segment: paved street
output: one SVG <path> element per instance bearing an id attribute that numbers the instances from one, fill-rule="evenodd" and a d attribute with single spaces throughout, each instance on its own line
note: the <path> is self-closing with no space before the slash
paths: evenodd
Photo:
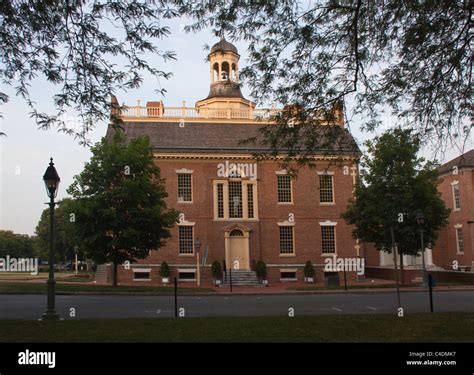
<path id="1" fill-rule="evenodd" d="M 295 315 L 390 313 L 396 313 L 396 293 L 370 294 L 366 293 L 354 294 L 312 295 L 280 295 L 270 296 L 266 295 L 236 296 L 184 296 L 178 298 L 178 306 L 184 309 L 185 317 L 212 316 L 243 316 L 288 315 L 289 309 L 293 307 Z M 76 295 L 66 296 L 62 295 L 56 297 L 57 309 L 61 316 L 66 319 L 144 317 L 167 317 L 174 316 L 174 296 L 92 296 Z M 38 319 L 46 308 L 46 295 L 0 295 L 0 319 Z M 434 307 L 436 312 L 474 312 L 474 291 L 450 291 L 434 293 Z M 427 293 L 413 292 L 403 292 L 402 297 L 402 305 L 406 314 L 418 312 L 429 312 L 429 299 Z M 71 308 L 75 309 L 75 317 L 70 316 Z"/>

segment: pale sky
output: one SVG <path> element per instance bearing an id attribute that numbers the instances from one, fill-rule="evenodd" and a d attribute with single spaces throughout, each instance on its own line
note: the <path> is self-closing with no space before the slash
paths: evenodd
<path id="1" fill-rule="evenodd" d="M 9 136 L 0 138 L 0 229 L 33 235 L 42 211 L 47 207 L 44 203 L 48 201 L 42 178 L 52 155 L 61 180 L 57 200 L 67 197 L 66 190 L 73 180 L 73 176 L 79 174 L 91 155 L 90 150 L 82 146 L 71 136 L 51 130 L 38 130 L 35 121 L 29 118 L 29 109 L 23 99 L 16 97 L 13 89 L 1 87 L 10 96 L 10 100 L 6 105 L 0 106 L 4 118 L 0 120 L 0 130 Z M 135 106 L 139 99 L 142 106 L 148 101 L 163 100 L 165 106 L 181 106 L 184 99 L 187 106 L 193 106 L 196 101 L 206 97 L 209 89 L 209 67 L 205 61 L 206 53 L 203 49 L 204 44 L 212 45 L 218 41 L 211 31 L 189 34 L 184 33 L 180 24 L 176 22 L 171 28 L 172 33 L 170 37 L 157 43 L 160 49 L 177 51 L 177 61 L 172 61 L 165 64 L 160 60 L 154 65 L 165 71 L 171 71 L 175 75 L 170 79 L 159 83 L 168 91 L 164 98 L 154 92 L 158 84 L 154 79 L 146 80 L 141 88 L 133 91 L 116 93 L 120 102 Z M 56 92 L 53 87 L 41 81 L 33 81 L 31 88 L 32 96 L 42 110 L 53 114 L 52 95 Z M 359 132 L 359 123 L 355 119 L 349 127 L 359 144 L 377 134 Z M 89 135 L 89 139 L 94 143 L 100 140 L 106 133 L 106 123 L 102 123 Z M 245 65 L 246 53 L 246 43 L 235 43 L 241 57 L 240 66 Z M 443 162 L 458 156 L 458 151 L 453 149 L 447 151 Z M 423 153 L 429 159 L 433 151 L 426 148 Z M 249 100 L 248 90 L 244 85 L 243 93 Z M 466 149 L 472 148 L 472 141 Z M 152 56 L 148 60 L 153 62 Z"/>

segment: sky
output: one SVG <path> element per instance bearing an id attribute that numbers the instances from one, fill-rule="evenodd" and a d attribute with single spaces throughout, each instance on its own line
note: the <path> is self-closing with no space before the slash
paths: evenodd
<path id="1" fill-rule="evenodd" d="M 66 189 L 73 181 L 73 177 L 81 172 L 85 163 L 92 157 L 89 148 L 80 145 L 72 136 L 52 130 L 38 130 L 35 121 L 29 117 L 30 110 L 22 98 L 16 97 L 13 89 L 1 87 L 10 97 L 10 102 L 0 107 L 3 117 L 0 121 L 0 132 L 5 132 L 7 137 L 0 137 L 0 229 L 32 235 L 48 199 L 42 177 L 48 165 L 50 156 L 54 158 L 54 162 L 61 179 L 57 200 L 67 197 Z M 171 25 L 171 36 L 157 43 L 161 50 L 174 50 L 177 54 L 177 60 L 163 64 L 161 60 L 155 64 L 164 70 L 173 72 L 172 78 L 158 82 L 154 79 L 146 79 L 140 89 L 117 93 L 118 102 L 136 106 L 138 99 L 143 106 L 148 101 L 163 100 L 165 106 L 181 106 L 185 100 L 187 106 L 193 106 L 195 102 L 206 97 L 209 89 L 209 68 L 205 58 L 207 53 L 203 48 L 205 44 L 211 45 L 219 41 L 210 30 L 189 34 L 183 32 L 183 23 L 178 21 Z M 31 83 L 31 94 L 41 109 L 55 114 L 51 99 L 56 89 L 39 79 Z M 386 118 L 384 126 L 375 133 L 363 133 L 358 128 L 357 118 L 351 122 L 350 129 L 359 144 L 381 133 L 383 129 L 392 124 L 390 118 Z M 89 134 L 89 139 L 94 143 L 99 141 L 106 133 L 107 125 L 105 121 Z M 246 43 L 235 42 L 241 56 L 240 67 L 245 66 L 246 52 Z M 456 150 L 452 149 L 446 152 L 441 162 L 449 161 L 460 153 Z M 435 150 L 423 149 L 424 156 L 430 160 Z M 162 87 L 168 91 L 164 97 L 154 91 Z M 242 91 L 246 98 L 251 99 L 244 84 Z M 74 113 L 67 115 L 74 121 Z M 146 56 L 153 62 L 153 56 Z M 472 148 L 471 142 L 466 150 Z"/>

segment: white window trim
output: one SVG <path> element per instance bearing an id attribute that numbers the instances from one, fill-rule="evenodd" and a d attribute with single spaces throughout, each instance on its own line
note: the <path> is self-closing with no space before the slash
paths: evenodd
<path id="1" fill-rule="evenodd" d="M 334 176 L 336 174 L 332 171 L 317 171 L 317 175 L 330 175 Z"/>
<path id="2" fill-rule="evenodd" d="M 292 222 L 288 221 L 284 221 L 282 222 L 278 222 L 277 225 L 280 226 L 295 226 L 295 222 L 294 221 Z"/>
<path id="3" fill-rule="evenodd" d="M 190 222 L 186 220 L 182 221 L 181 221 L 177 223 L 177 226 L 194 226 L 195 224 L 195 222 Z"/>
<path id="4" fill-rule="evenodd" d="M 331 187 L 332 189 L 332 197 L 333 201 L 331 202 L 321 202 L 320 197 L 319 198 L 319 204 L 322 206 L 333 206 L 336 204 L 335 199 L 335 189 L 334 172 L 326 172 L 328 173 L 321 172 L 317 172 L 318 176 L 325 175 L 333 176 L 332 181 Z"/>
<path id="5" fill-rule="evenodd" d="M 334 227 L 334 253 L 323 253 L 321 248 L 321 256 L 324 257 L 330 257 L 337 256 L 337 232 L 336 230 L 337 222 L 334 222 L 327 220 L 324 222 L 319 222 L 320 226 L 323 227 Z"/>
<path id="6" fill-rule="evenodd" d="M 288 175 L 290 178 L 290 189 L 291 201 L 289 202 L 279 202 L 278 199 L 278 177 L 277 178 L 277 205 L 294 205 L 294 199 L 293 184 L 293 180 L 292 176 L 289 175 L 286 170 L 284 171 L 279 171 L 275 172 L 277 176 L 285 176 Z"/>
<path id="7" fill-rule="evenodd" d="M 193 174 L 193 172 L 195 171 L 184 168 L 181 168 L 183 169 L 177 169 L 174 171 L 178 174 Z"/>
<path id="8" fill-rule="evenodd" d="M 297 271 L 296 267 L 291 269 L 279 269 L 280 275 L 280 280 L 283 281 L 297 281 L 297 275 L 296 277 Z M 282 278 L 281 275 L 282 272 L 293 272 L 295 273 L 295 277 L 293 278 Z"/>
<path id="9" fill-rule="evenodd" d="M 337 224 L 337 222 L 329 221 L 331 220 L 327 220 L 323 222 L 319 222 L 319 225 L 322 226 L 336 226 Z"/>
<path id="10" fill-rule="evenodd" d="M 462 232 L 462 224 L 457 224 L 453 227 L 455 228 L 456 244 L 456 251 L 457 255 L 464 255 L 464 251 L 461 252 L 459 248 L 459 241 L 458 230 L 461 230 Z M 463 238 L 464 240 L 464 235 Z M 463 243 L 464 245 L 464 242 Z"/>
<path id="11" fill-rule="evenodd" d="M 223 179 L 213 180 L 213 188 L 214 216 L 213 221 L 259 221 L 258 214 L 258 186 L 255 179 L 230 178 L 228 179 Z M 229 207 L 229 181 L 237 181 L 242 183 L 242 218 L 230 218 Z M 222 183 L 223 190 L 224 218 L 218 218 L 217 195 L 217 185 Z M 248 218 L 248 185 L 253 185 L 253 218 Z"/>
<path id="12" fill-rule="evenodd" d="M 178 280 L 184 282 L 195 282 L 196 280 L 196 268 L 178 268 Z M 179 274 L 182 273 L 191 273 L 194 272 L 195 276 L 195 278 L 193 279 L 183 279 L 179 278 Z"/>
<path id="13" fill-rule="evenodd" d="M 193 204 L 194 198 L 194 192 L 193 185 L 194 187 L 193 174 L 193 170 L 189 170 L 184 168 L 183 169 L 177 170 L 175 170 L 177 175 L 177 183 L 178 181 L 178 175 L 181 174 L 187 174 L 191 175 L 191 201 L 181 201 L 179 198 L 179 196 L 177 196 L 177 203 L 180 204 Z M 176 193 L 178 193 L 178 189 L 177 188 Z"/>
<path id="14" fill-rule="evenodd" d="M 279 170 L 274 172 L 276 173 L 274 174 L 279 175 L 288 175 L 288 171 L 286 170 Z"/>
<path id="15" fill-rule="evenodd" d="M 151 268 L 132 268 L 132 270 L 135 277 L 135 273 L 149 273 L 150 277 L 145 279 L 137 279 L 134 277 L 133 276 L 133 281 L 151 281 Z"/>
<path id="16" fill-rule="evenodd" d="M 458 181 L 454 181 L 451 183 L 452 189 L 451 188 L 452 192 L 453 206 L 453 211 L 460 211 L 460 207 L 456 207 L 455 186 L 457 188 L 460 196 L 459 185 Z M 460 205 L 461 205 L 460 201 L 459 204 Z"/>

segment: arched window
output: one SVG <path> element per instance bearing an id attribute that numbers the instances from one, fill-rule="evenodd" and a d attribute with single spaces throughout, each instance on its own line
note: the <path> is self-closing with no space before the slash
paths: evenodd
<path id="1" fill-rule="evenodd" d="M 239 229 L 233 229 L 230 233 L 229 235 L 232 237 L 243 237 L 243 232 Z"/>
<path id="2" fill-rule="evenodd" d="M 234 63 L 232 64 L 231 75 L 231 80 L 235 81 L 237 80 L 237 76 L 236 71 L 237 73 L 236 64 Z"/>
<path id="3" fill-rule="evenodd" d="M 223 62 L 221 66 L 221 78 L 222 80 L 226 80 L 229 79 L 230 75 L 230 70 L 229 63 L 227 62 Z"/>
<path id="4" fill-rule="evenodd" d="M 216 61 L 216 63 L 214 63 L 213 68 L 213 82 L 215 82 L 219 80 L 219 65 Z"/>

